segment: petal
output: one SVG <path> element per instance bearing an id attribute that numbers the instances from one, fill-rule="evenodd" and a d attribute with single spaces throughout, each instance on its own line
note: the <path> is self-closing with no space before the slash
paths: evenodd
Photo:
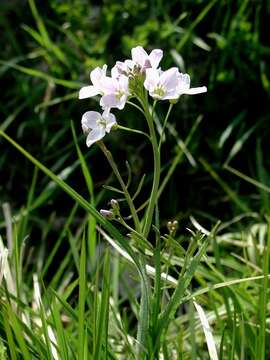
<path id="1" fill-rule="evenodd" d="M 157 69 L 160 62 L 163 56 L 163 51 L 159 49 L 155 49 L 150 53 L 149 58 L 152 68 Z"/>
<path id="2" fill-rule="evenodd" d="M 179 94 L 179 90 L 178 92 L 176 87 L 175 89 L 171 89 L 173 90 L 167 92 L 162 98 L 162 100 L 177 99 L 178 99 L 180 95 Z"/>
<path id="3" fill-rule="evenodd" d="M 125 93 L 124 96 L 123 94 L 115 107 L 119 109 L 120 110 L 122 110 L 124 107 L 127 100 L 127 96 Z"/>
<path id="4" fill-rule="evenodd" d="M 117 106 L 119 102 L 116 97 L 115 94 L 107 94 L 109 95 L 104 95 L 101 97 L 100 104 L 103 109 L 108 108 L 110 108 L 117 107 Z"/>
<path id="5" fill-rule="evenodd" d="M 99 127 L 89 132 L 89 133 L 86 140 L 86 145 L 89 147 L 94 143 L 98 141 L 104 137 L 105 133 L 105 129 L 103 127 Z"/>
<path id="6" fill-rule="evenodd" d="M 186 90 L 184 94 L 193 95 L 201 93 L 203 93 L 207 92 L 207 87 L 203 86 L 204 87 L 189 88 L 191 89 Z"/>
<path id="7" fill-rule="evenodd" d="M 111 72 L 111 76 L 112 78 L 116 78 L 117 79 L 120 75 L 119 68 L 116 64 L 113 68 L 112 66 Z"/>
<path id="8" fill-rule="evenodd" d="M 160 77 L 160 84 L 164 86 L 167 90 L 170 90 L 176 88 L 178 84 L 178 80 L 179 74 L 178 68 L 174 67 L 166 71 L 164 71 Z"/>
<path id="9" fill-rule="evenodd" d="M 129 91 L 129 80 L 127 76 L 123 75 L 121 75 L 118 80 L 119 82 L 119 86 L 120 90 L 125 92 L 126 93 L 130 92 Z"/>
<path id="10" fill-rule="evenodd" d="M 190 86 L 190 76 L 188 74 L 184 74 L 180 73 L 180 79 L 187 87 L 188 85 L 188 89 Z"/>
<path id="11" fill-rule="evenodd" d="M 90 78 L 93 84 L 94 85 L 98 85 L 101 78 L 101 77 L 106 76 L 107 65 L 104 65 L 103 68 L 97 67 L 90 73 Z"/>
<path id="12" fill-rule="evenodd" d="M 188 74 L 184 74 L 180 73 L 178 77 L 178 82 L 177 89 L 179 93 L 179 97 L 182 94 L 186 93 L 186 91 L 188 91 L 190 87 L 190 78 Z"/>
<path id="13" fill-rule="evenodd" d="M 106 132 L 108 133 L 110 132 L 112 127 L 116 124 L 116 119 L 114 115 L 109 112 L 105 111 L 104 111 L 102 115 L 102 118 L 106 120 Z"/>
<path id="14" fill-rule="evenodd" d="M 101 114 L 99 112 L 93 111 L 89 111 L 83 114 L 81 122 L 82 126 L 84 132 L 89 132 L 91 128 L 92 129 L 95 129 L 99 127 L 98 123 L 97 125 L 97 120 L 101 118 Z"/>
<path id="15" fill-rule="evenodd" d="M 103 75 L 106 76 L 107 68 L 107 64 L 104 64 L 102 68 Z"/>
<path id="16" fill-rule="evenodd" d="M 126 62 L 124 62 L 127 67 L 132 70 L 136 64 L 133 60 L 128 60 L 130 59 L 126 60 L 124 61 Z"/>
<path id="17" fill-rule="evenodd" d="M 100 83 L 101 91 L 105 94 L 112 94 L 116 92 L 118 88 L 118 83 L 117 79 L 109 77 L 104 77 Z"/>
<path id="18" fill-rule="evenodd" d="M 160 76 L 159 77 L 159 72 L 157 69 L 153 69 L 149 68 L 151 69 L 146 69 L 146 78 L 144 82 L 144 86 L 147 90 L 151 91 L 158 85 Z"/>
<path id="19" fill-rule="evenodd" d="M 83 99 L 95 96 L 99 94 L 100 93 L 98 89 L 96 87 L 92 86 L 84 86 L 86 87 L 82 87 L 79 92 L 79 99 Z"/>
<path id="20" fill-rule="evenodd" d="M 129 69 L 126 63 L 118 61 L 117 61 L 115 65 L 111 70 L 111 74 L 112 78 L 114 78 L 118 79 L 120 75 L 126 75 L 127 77 Z"/>
<path id="21" fill-rule="evenodd" d="M 144 66 L 146 59 L 147 61 L 148 55 L 145 50 L 141 46 L 137 46 L 131 50 L 132 58 L 133 61 L 138 64 L 142 67 Z"/>

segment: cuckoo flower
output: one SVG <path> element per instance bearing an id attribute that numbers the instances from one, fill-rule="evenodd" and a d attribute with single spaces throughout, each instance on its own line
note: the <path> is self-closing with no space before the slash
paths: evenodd
<path id="1" fill-rule="evenodd" d="M 112 77 L 117 78 L 121 75 L 129 76 L 130 74 L 133 75 L 138 71 L 144 72 L 146 69 L 150 68 L 157 69 L 163 55 L 163 51 L 159 49 L 153 49 L 149 55 L 147 53 L 141 46 L 137 46 L 131 50 L 132 55 L 132 59 L 125 60 L 124 62 L 117 61 L 115 65 L 111 71 Z"/>
<path id="2" fill-rule="evenodd" d="M 179 73 L 177 68 L 173 67 L 166 71 L 162 71 L 158 69 L 146 69 L 146 78 L 144 82 L 144 86 L 149 92 L 150 96 L 156 99 L 164 100 L 169 99 L 174 99 L 178 97 L 177 87 L 178 83 L 178 75 Z"/>
<path id="3" fill-rule="evenodd" d="M 107 65 L 103 65 L 103 67 L 102 68 L 98 67 L 93 70 L 90 74 L 90 78 L 93 85 L 87 86 L 81 88 L 79 94 L 79 99 L 82 99 L 92 97 L 103 93 L 102 87 L 103 80 L 106 76 Z"/>
<path id="4" fill-rule="evenodd" d="M 83 114 L 81 122 L 83 131 L 88 134 L 86 141 L 87 146 L 90 147 L 94 143 L 102 139 L 105 135 L 105 134 L 110 132 L 112 127 L 116 124 L 116 120 L 114 115 L 107 110 L 101 114 L 95 111 L 89 111 Z"/>
<path id="5" fill-rule="evenodd" d="M 137 46 L 131 50 L 132 57 L 132 61 L 128 61 L 127 64 L 128 65 L 133 67 L 135 65 L 139 67 L 141 71 L 143 71 L 149 68 L 157 69 L 161 60 L 163 55 L 163 51 L 159 49 L 155 49 L 150 52 L 149 56 L 146 51 L 141 46 Z"/>
<path id="6" fill-rule="evenodd" d="M 103 109 L 112 108 L 114 108 L 123 109 L 127 100 L 128 96 L 130 95 L 129 90 L 129 82 L 128 78 L 124 75 L 119 75 L 119 77 L 118 78 L 112 77 L 105 77 L 103 80 L 103 95 L 101 99 L 100 104 L 101 105 Z"/>

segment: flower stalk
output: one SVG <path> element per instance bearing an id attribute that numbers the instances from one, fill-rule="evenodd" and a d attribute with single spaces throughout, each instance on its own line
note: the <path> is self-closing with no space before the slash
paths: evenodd
<path id="1" fill-rule="evenodd" d="M 102 141 L 99 141 L 98 144 L 103 153 L 107 159 L 122 189 L 127 202 L 134 222 L 135 229 L 138 233 L 139 232 L 141 231 L 141 227 L 139 219 L 132 199 L 126 186 L 124 182 L 116 164 L 111 153 Z"/>
<path id="2" fill-rule="evenodd" d="M 160 162 L 160 154 L 158 146 L 157 138 L 156 133 L 154 126 L 153 114 L 150 113 L 149 108 L 147 93 L 142 104 L 149 129 L 153 152 L 154 166 L 153 181 L 152 188 L 147 209 L 146 211 L 144 227 L 143 228 L 143 236 L 147 238 L 151 229 L 155 205 L 157 200 L 157 196 L 160 178 L 161 165 Z"/>

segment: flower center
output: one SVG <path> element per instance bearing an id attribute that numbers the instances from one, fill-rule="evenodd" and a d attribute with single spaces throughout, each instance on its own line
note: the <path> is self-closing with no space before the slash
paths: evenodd
<path id="1" fill-rule="evenodd" d="M 164 87 L 163 86 L 159 86 L 155 88 L 153 94 L 159 97 L 163 97 L 165 95 L 166 91 Z"/>
<path id="2" fill-rule="evenodd" d="M 107 124 L 105 119 L 101 118 L 97 120 L 96 123 L 101 126 L 101 127 L 106 128 L 106 126 Z"/>
<path id="3" fill-rule="evenodd" d="M 125 92 L 120 90 L 116 92 L 115 96 L 118 102 L 119 100 L 120 102 L 121 97 L 125 94 Z"/>

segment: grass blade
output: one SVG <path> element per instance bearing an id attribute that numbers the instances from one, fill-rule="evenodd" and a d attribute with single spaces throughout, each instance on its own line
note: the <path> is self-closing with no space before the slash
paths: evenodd
<path id="1" fill-rule="evenodd" d="M 195 307 L 201 322 L 205 336 L 207 343 L 208 348 L 209 356 L 211 360 L 218 360 L 218 356 L 214 339 L 208 320 L 206 315 L 203 309 L 197 302 L 193 301 L 194 307 Z"/>

